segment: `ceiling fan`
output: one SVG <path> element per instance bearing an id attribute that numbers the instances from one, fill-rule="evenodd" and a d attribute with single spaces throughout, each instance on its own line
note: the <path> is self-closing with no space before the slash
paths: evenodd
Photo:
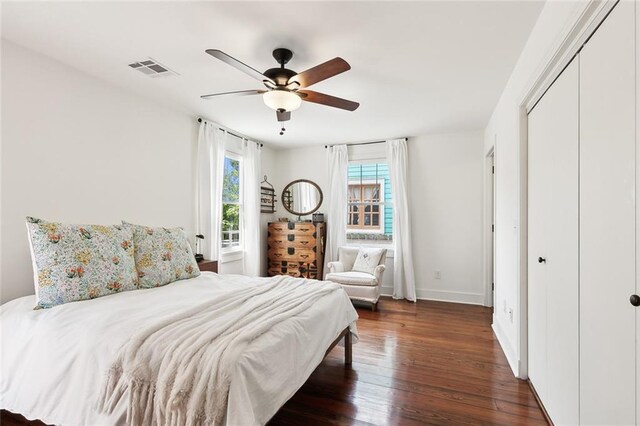
<path id="1" fill-rule="evenodd" d="M 271 68 L 262 73 L 221 51 L 216 49 L 207 49 L 206 53 L 230 65 L 263 83 L 267 90 L 246 90 L 202 95 L 201 99 L 210 99 L 218 96 L 233 95 L 237 96 L 256 95 L 262 95 L 265 104 L 276 111 L 278 122 L 290 121 L 292 111 L 298 109 L 303 101 L 315 103 L 350 111 L 354 111 L 359 107 L 359 103 L 306 89 L 307 87 L 351 69 L 350 65 L 346 61 L 338 57 L 299 73 L 284 67 L 293 58 L 293 52 L 285 48 L 278 48 L 273 51 L 273 56 L 280 65 L 280 68 Z M 279 134 L 283 135 L 285 129 L 283 125 Z"/>

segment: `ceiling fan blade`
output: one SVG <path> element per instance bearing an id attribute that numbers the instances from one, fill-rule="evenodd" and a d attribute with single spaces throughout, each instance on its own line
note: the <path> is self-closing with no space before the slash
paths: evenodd
<path id="1" fill-rule="evenodd" d="M 255 95 L 262 94 L 266 92 L 266 90 L 245 90 L 243 91 L 236 91 L 219 93 L 204 95 L 201 96 L 202 99 L 210 99 L 214 97 L 229 95 L 238 96 L 242 96 Z"/>
<path id="2" fill-rule="evenodd" d="M 307 87 L 351 69 L 350 65 L 346 61 L 339 57 L 337 57 L 326 62 L 311 68 L 296 75 L 290 78 L 287 83 L 290 84 L 294 82 L 298 82 L 301 88 Z"/>
<path id="3" fill-rule="evenodd" d="M 311 102 L 342 109 L 350 111 L 354 111 L 358 108 L 360 104 L 356 102 L 309 90 L 300 90 L 295 93 L 300 94 L 303 101 Z"/>
<path id="4" fill-rule="evenodd" d="M 208 49 L 204 52 L 228 64 L 252 77 L 262 82 L 266 81 L 271 83 L 275 85 L 276 83 L 271 78 L 267 77 L 258 71 L 251 67 L 238 60 L 219 50 L 215 49 Z"/>
<path id="5" fill-rule="evenodd" d="M 278 110 L 280 111 L 276 111 L 277 116 L 277 120 L 278 122 L 282 122 L 290 120 L 291 116 L 291 112 L 289 111 L 282 111 Z"/>

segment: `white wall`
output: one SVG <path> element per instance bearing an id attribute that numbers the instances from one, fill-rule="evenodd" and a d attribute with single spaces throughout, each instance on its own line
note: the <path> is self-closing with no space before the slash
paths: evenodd
<path id="1" fill-rule="evenodd" d="M 438 135 L 425 135 L 409 139 L 409 188 L 417 295 L 421 298 L 479 304 L 484 304 L 484 290 L 482 270 L 482 177 L 483 165 L 481 132 Z M 434 279 L 435 270 L 441 270 L 441 279 Z"/>
<path id="2" fill-rule="evenodd" d="M 73 223 L 117 223 L 122 219 L 149 225 L 184 226 L 189 236 L 193 234 L 194 220 L 193 200 L 195 148 L 197 136 L 197 124 L 192 116 L 160 106 L 39 54 L 2 39 L 2 133 L 0 229 L 2 233 L 0 267 L 0 298 L 2 302 L 21 296 L 33 293 L 32 271 L 26 233 L 25 216 L 29 215 L 49 220 Z"/>
<path id="3" fill-rule="evenodd" d="M 438 135 L 426 135 L 409 138 L 409 188 L 417 294 L 419 298 L 481 304 L 484 300 L 482 276 L 482 236 L 481 229 L 482 207 L 482 132 Z M 292 180 L 306 178 L 318 183 L 325 195 L 325 201 L 329 190 L 325 147 L 319 146 L 306 148 L 280 150 L 276 151 L 277 174 L 274 179 L 279 197 L 284 186 Z M 392 294 L 393 258 L 392 253 L 387 263 L 383 285 L 383 294 Z M 295 219 L 280 207 L 276 217 L 286 216 Z M 436 269 L 441 271 L 441 279 L 434 279 L 434 273 Z M 326 201 L 319 211 L 327 213 Z"/>
<path id="4" fill-rule="evenodd" d="M 318 184 L 323 192 L 324 196 L 324 200 L 319 212 L 327 213 L 328 187 L 328 177 L 327 156 L 326 149 L 322 146 L 314 146 L 310 147 L 289 149 L 280 149 L 275 152 L 275 164 L 272 183 L 275 185 L 278 203 L 276 205 L 276 218 L 287 217 L 291 220 L 297 220 L 298 217 L 287 212 L 281 204 L 281 198 L 282 192 L 285 186 L 292 181 L 298 179 L 306 179 L 311 180 Z M 302 219 L 311 219 L 310 215 Z"/>
<path id="5" fill-rule="evenodd" d="M 588 6 L 588 2 L 547 2 L 513 71 L 485 130 L 484 139 L 484 149 L 486 154 L 495 144 L 496 150 L 496 263 L 495 280 L 497 305 L 494 314 L 493 327 L 512 368 L 517 375 L 524 376 L 521 363 L 522 358 L 526 355 L 521 347 L 520 328 L 524 321 L 522 317 L 520 288 L 522 267 L 520 258 L 522 237 L 521 218 L 524 213 L 520 208 L 522 200 L 527 195 L 520 189 L 526 181 L 526 170 L 521 164 L 526 153 L 520 150 L 520 102 L 540 73 L 554 47 L 566 36 L 584 8 Z M 513 310 L 513 316 L 509 316 L 509 310 Z"/>

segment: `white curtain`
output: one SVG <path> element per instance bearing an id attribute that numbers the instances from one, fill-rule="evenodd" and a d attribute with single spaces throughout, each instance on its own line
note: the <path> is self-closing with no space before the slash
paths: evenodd
<path id="1" fill-rule="evenodd" d="M 200 125 L 198 139 L 197 166 L 197 195 L 196 199 L 197 207 L 197 233 L 204 235 L 202 247 L 202 253 L 206 259 L 215 260 L 219 259 L 220 244 L 221 200 L 223 176 L 223 167 L 226 132 L 203 120 Z"/>
<path id="2" fill-rule="evenodd" d="M 405 299 L 416 302 L 415 279 L 414 273 L 410 221 L 408 205 L 407 170 L 407 144 L 405 139 L 387 140 L 387 157 L 389 168 L 393 201 L 393 236 L 394 256 L 393 299 Z"/>
<path id="3" fill-rule="evenodd" d="M 260 276 L 260 270 L 260 196 L 261 154 L 260 145 L 252 141 L 245 140 L 243 144 L 243 160 L 242 175 L 243 189 L 242 193 L 243 219 L 244 243 L 243 267 L 244 275 L 251 276 Z"/>
<path id="4" fill-rule="evenodd" d="M 328 271 L 326 265 L 328 262 L 337 260 L 338 248 L 346 244 L 347 219 L 348 211 L 347 203 L 348 197 L 348 154 L 346 145 L 336 145 L 328 148 L 328 163 L 329 175 L 328 198 L 327 231 L 327 238 L 325 250 L 325 263 L 324 274 L 326 275 Z"/>

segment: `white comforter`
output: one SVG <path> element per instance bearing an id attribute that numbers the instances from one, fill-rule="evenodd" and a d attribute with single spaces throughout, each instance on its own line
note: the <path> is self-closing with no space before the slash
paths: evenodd
<path id="1" fill-rule="evenodd" d="M 98 413 L 96 402 L 105 378 L 119 351 L 135 334 L 157 322 L 158 318 L 174 316 L 176 312 L 198 305 L 205 299 L 264 284 L 270 279 L 252 279 L 240 276 L 223 276 L 204 272 L 200 277 L 154 289 L 133 291 L 86 301 L 71 303 L 44 310 L 33 311 L 34 297 L 30 296 L 11 301 L 0 307 L 1 346 L 0 407 L 21 414 L 30 419 L 40 419 L 49 424 L 80 425 L 124 424 L 130 396 L 124 393 L 110 414 Z M 323 358 L 324 351 L 345 327 L 350 326 L 354 334 L 357 315 L 344 291 L 329 292 L 307 309 L 274 326 L 251 342 L 242 352 L 231 376 L 225 422 L 230 425 L 264 424 L 300 387 Z M 329 283 L 313 283 L 322 286 L 334 286 Z"/>

